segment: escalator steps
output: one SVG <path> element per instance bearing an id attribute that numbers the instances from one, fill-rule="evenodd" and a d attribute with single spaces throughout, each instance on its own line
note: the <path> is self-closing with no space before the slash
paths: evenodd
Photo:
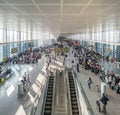
<path id="1" fill-rule="evenodd" d="M 49 85 L 53 85 L 53 82 L 49 82 L 48 86 Z"/>
<path id="2" fill-rule="evenodd" d="M 52 95 L 47 95 L 47 98 L 52 98 Z"/>
<path id="3" fill-rule="evenodd" d="M 50 77 L 49 80 L 48 87 L 47 91 L 46 100 L 44 111 L 44 115 L 51 115 L 52 105 L 52 98 L 53 94 L 52 96 L 53 92 L 54 78 L 55 77 Z"/>
<path id="4" fill-rule="evenodd" d="M 50 92 L 47 92 L 47 95 L 52 95 L 52 92 L 48 91 Z"/>
<path id="5" fill-rule="evenodd" d="M 72 101 L 77 101 L 77 98 L 71 98 Z"/>
<path id="6" fill-rule="evenodd" d="M 72 113 L 74 115 L 79 115 L 78 105 L 77 101 L 76 92 L 74 81 L 72 74 L 72 72 L 68 72 L 69 79 L 70 93 L 71 99 Z"/>
<path id="7" fill-rule="evenodd" d="M 45 110 L 51 110 L 51 106 L 45 106 Z"/>
<path id="8" fill-rule="evenodd" d="M 72 108 L 73 110 L 77 109 L 78 111 L 78 106 L 76 105 L 73 106 L 72 104 Z"/>
<path id="9" fill-rule="evenodd" d="M 70 83 L 71 82 L 75 81 L 73 79 L 69 79 Z"/>
<path id="10" fill-rule="evenodd" d="M 74 89 L 74 91 L 70 91 L 71 94 L 76 94 L 75 91 Z"/>
<path id="11" fill-rule="evenodd" d="M 77 104 L 77 102 L 72 102 L 72 106 L 76 106 Z"/>
<path id="12" fill-rule="evenodd" d="M 72 110 L 73 115 L 79 115 L 79 111 L 77 110 Z"/>
<path id="13" fill-rule="evenodd" d="M 52 98 L 48 98 L 45 100 L 49 101 L 52 101 Z"/>
<path id="14" fill-rule="evenodd" d="M 76 98 L 76 95 L 71 95 L 72 98 Z"/>
<path id="15" fill-rule="evenodd" d="M 70 88 L 70 91 L 75 91 L 75 88 Z"/>
<path id="16" fill-rule="evenodd" d="M 52 92 L 54 90 L 51 88 L 47 88 L 49 89 L 47 90 Z"/>
<path id="17" fill-rule="evenodd" d="M 52 103 L 46 103 L 45 106 L 52 106 Z"/>
<path id="18" fill-rule="evenodd" d="M 75 86 L 74 85 L 70 85 L 70 88 L 75 88 Z"/>
<path id="19" fill-rule="evenodd" d="M 44 113 L 44 115 L 51 115 L 51 110 L 46 110 Z"/>
<path id="20" fill-rule="evenodd" d="M 53 88 L 49 87 L 48 86 L 48 90 L 53 90 Z"/>
<path id="21" fill-rule="evenodd" d="M 53 85 L 49 85 L 48 88 L 53 88 Z"/>

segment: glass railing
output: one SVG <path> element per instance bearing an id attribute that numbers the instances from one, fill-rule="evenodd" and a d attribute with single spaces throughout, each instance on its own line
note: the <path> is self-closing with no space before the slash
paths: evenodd
<path id="1" fill-rule="evenodd" d="M 87 110 L 88 114 L 91 115 L 95 115 L 90 104 L 88 99 L 82 86 L 82 85 L 78 79 L 76 71 L 74 70 L 73 72 L 77 83 L 78 85 L 83 98 L 84 98 L 85 103 Z M 85 111 L 81 114 L 84 115 L 86 114 L 84 113 Z M 76 89 L 78 90 L 78 88 Z M 78 81 L 79 81 L 79 82 L 78 83 Z M 78 92 L 79 92 L 80 91 L 78 91 Z M 81 105 L 81 104 L 80 103 L 80 105 Z"/>
<path id="2" fill-rule="evenodd" d="M 48 80 L 48 78 L 44 86 L 43 87 L 42 86 L 40 90 L 39 88 L 39 90 L 36 94 L 35 99 L 32 105 L 32 109 L 31 110 L 30 115 L 41 115 L 42 114 L 43 106 L 46 95 L 46 87 L 48 86 L 46 86 L 48 82 L 47 83 Z M 38 107 L 39 107 L 39 108 L 38 109 Z M 38 110 L 39 110 L 39 111 L 38 112 Z"/>

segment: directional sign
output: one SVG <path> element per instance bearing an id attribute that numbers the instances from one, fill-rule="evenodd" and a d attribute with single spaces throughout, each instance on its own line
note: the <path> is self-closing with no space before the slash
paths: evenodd
<path id="1" fill-rule="evenodd" d="M 11 54 L 17 53 L 18 52 L 18 48 L 12 48 L 11 50 Z"/>
<path id="2" fill-rule="evenodd" d="M 54 48 L 54 51 L 57 52 L 68 52 L 68 48 Z"/>

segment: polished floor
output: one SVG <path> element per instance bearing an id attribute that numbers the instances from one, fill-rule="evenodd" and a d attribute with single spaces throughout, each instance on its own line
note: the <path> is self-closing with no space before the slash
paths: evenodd
<path id="1" fill-rule="evenodd" d="M 39 60 L 38 64 L 32 65 L 20 65 L 16 64 L 14 65 L 10 65 L 14 73 L 12 77 L 8 79 L 5 83 L 0 85 L 0 115 L 29 115 L 31 111 L 34 101 L 35 97 L 41 88 L 41 86 L 42 82 L 44 86 L 45 81 L 46 71 L 46 65 L 45 63 L 46 59 L 44 56 Z M 96 85 L 101 85 L 98 75 L 95 75 L 89 71 L 84 69 L 80 67 L 80 73 L 77 73 L 78 77 L 78 82 L 80 82 L 81 83 L 91 107 L 95 115 L 102 115 L 102 113 L 99 113 L 97 109 L 96 108 L 96 100 L 100 98 L 101 97 L 100 93 L 97 93 L 96 89 Z M 120 111 L 120 103 L 119 105 L 120 99 L 120 95 L 115 92 L 115 91 L 110 89 L 108 85 L 106 87 L 106 91 L 108 95 L 109 99 L 109 101 L 107 107 L 107 115 L 119 115 Z M 32 83 L 30 87 L 28 89 L 28 93 L 25 97 L 21 98 L 18 98 L 17 94 L 18 92 L 18 86 L 20 78 L 23 76 L 24 72 L 26 72 L 30 73 L 30 79 Z M 74 57 L 71 52 L 70 52 L 67 58 L 66 57 L 65 66 L 66 66 L 71 69 L 72 65 L 75 70 L 76 68 L 76 66 L 71 64 L 71 60 L 75 60 L 75 64 L 78 60 L 79 59 L 75 58 Z M 91 77 L 93 81 L 93 83 L 91 89 L 92 90 L 89 90 L 87 84 L 86 79 L 87 81 L 88 77 Z M 104 65 L 105 63 L 105 68 L 107 68 L 111 70 L 116 69 L 112 67 L 113 63 L 111 63 L 103 62 Z M 53 62 L 58 65 L 60 65 L 60 69 L 62 67 L 62 63 L 61 63 L 57 61 Z M 59 56 L 60 57 L 56 59 L 58 59 L 62 62 L 63 60 L 63 58 Z M 50 66 L 53 68 L 54 68 L 54 64 Z M 40 81 L 40 85 L 39 83 Z"/>
<path id="2" fill-rule="evenodd" d="M 45 63 L 45 59 L 43 55 L 42 59 L 39 60 L 38 64 L 32 65 L 20 65 L 16 64 L 14 65 L 10 65 L 14 74 L 6 81 L 5 82 L 5 83 L 0 85 L 0 115 L 27 115 L 32 111 L 30 111 L 33 105 L 33 102 L 35 97 L 30 95 L 31 94 L 33 93 L 33 88 L 35 88 L 37 90 L 39 87 L 35 85 L 35 81 L 37 77 L 41 77 L 41 78 L 46 74 L 41 70 L 44 69 Z M 18 85 L 20 81 L 19 80 L 21 79 L 25 72 L 26 72 L 30 74 L 30 80 L 32 84 L 27 90 L 29 90 L 28 94 L 22 97 L 23 98 L 18 98 L 17 93 L 18 95 Z"/>
<path id="3" fill-rule="evenodd" d="M 90 71 L 86 70 L 80 66 L 80 73 L 77 73 L 78 81 L 79 82 L 81 83 L 87 97 L 88 103 L 86 105 L 90 104 L 90 106 L 92 109 L 94 113 L 94 115 L 101 115 L 104 113 L 99 113 L 96 106 L 96 100 L 97 100 L 101 98 L 101 94 L 97 92 L 96 85 L 100 85 L 98 86 L 101 87 L 101 82 L 98 75 L 96 75 Z M 115 90 L 112 90 L 110 89 L 108 84 L 106 84 L 106 93 L 108 96 L 109 100 L 107 106 L 107 115 L 119 115 L 120 113 L 120 94 L 117 94 Z M 109 61 L 109 63 L 105 61 L 101 61 L 103 62 L 99 62 L 103 65 L 104 69 L 105 70 L 114 71 L 118 68 L 116 68 L 114 63 L 110 63 Z M 93 82 L 92 87 L 91 85 L 91 89 L 89 89 L 87 84 L 87 80 L 90 76 L 91 77 Z M 73 56 L 71 52 L 68 58 L 70 60 L 70 58 L 73 59 Z M 78 59 L 76 58 L 74 58 L 75 63 L 77 63 L 78 61 Z M 74 66 L 75 71 L 76 70 L 76 66 Z M 70 62 L 69 65 L 70 65 L 71 62 L 71 65 L 72 65 L 71 61 L 68 62 Z M 75 64 L 73 64 L 75 65 L 77 64 Z"/>

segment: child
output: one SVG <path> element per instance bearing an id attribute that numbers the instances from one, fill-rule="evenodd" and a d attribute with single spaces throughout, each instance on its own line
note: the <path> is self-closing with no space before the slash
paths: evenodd
<path id="1" fill-rule="evenodd" d="M 99 112 L 101 111 L 101 108 L 99 100 L 96 101 L 96 106 Z"/>
<path id="2" fill-rule="evenodd" d="M 97 92 L 100 92 L 99 86 L 97 84 L 96 87 Z"/>

